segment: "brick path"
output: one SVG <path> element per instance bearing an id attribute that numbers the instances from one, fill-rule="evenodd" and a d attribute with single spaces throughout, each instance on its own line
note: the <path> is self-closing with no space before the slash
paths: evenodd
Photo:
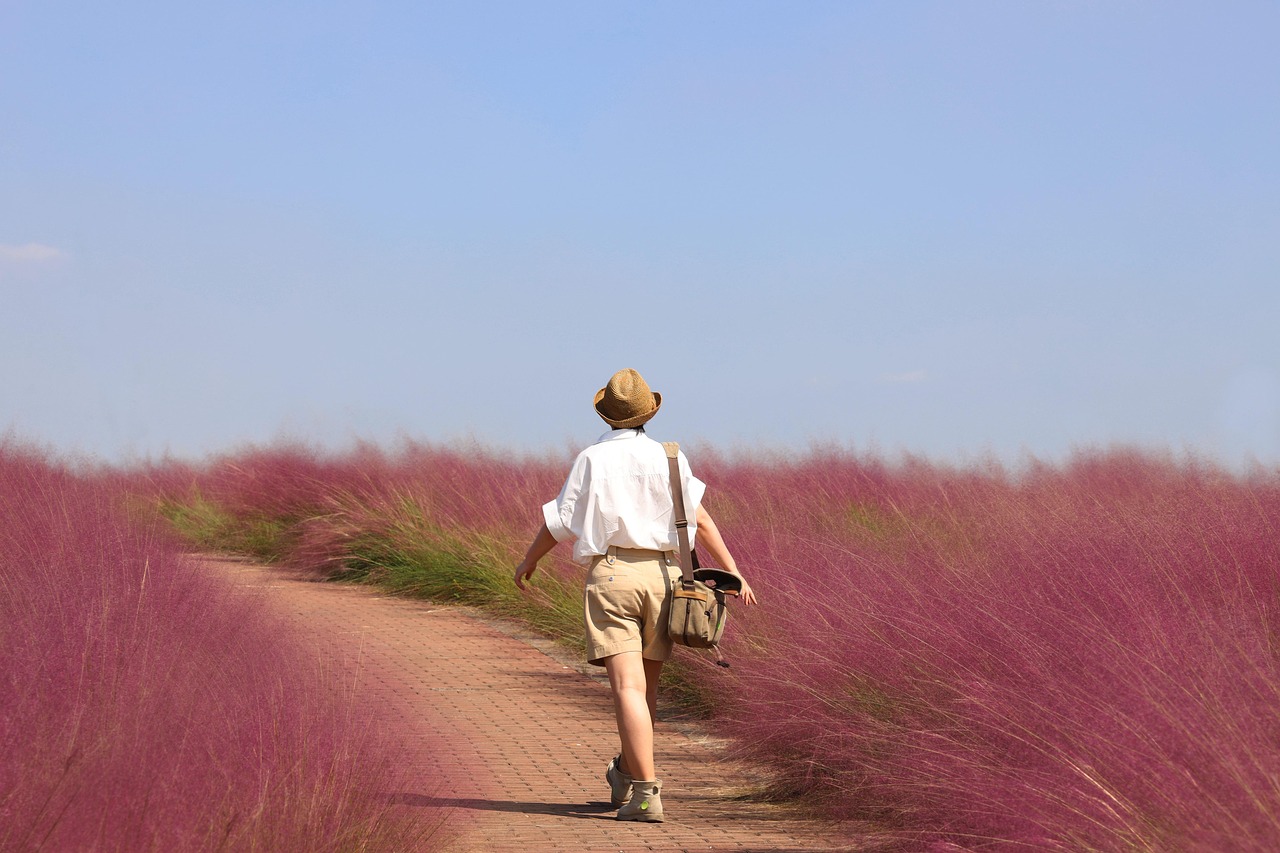
<path id="1" fill-rule="evenodd" d="M 659 720 L 655 745 L 667 821 L 661 824 L 632 824 L 614 820 L 602 771 L 618 745 L 608 685 L 574 667 L 540 641 L 463 609 L 383 595 L 373 588 L 308 582 L 264 567 L 218 560 L 210 565 L 231 575 L 236 584 L 258 591 L 357 686 L 358 692 L 396 721 L 404 737 L 405 761 L 416 763 L 421 783 L 391 796 L 402 808 L 446 807 L 446 831 L 433 836 L 423 849 L 468 853 L 485 851 L 801 851 L 857 848 L 825 824 L 800 820 L 783 807 L 739 800 L 759 774 L 717 758 L 714 742 L 685 726 Z"/>

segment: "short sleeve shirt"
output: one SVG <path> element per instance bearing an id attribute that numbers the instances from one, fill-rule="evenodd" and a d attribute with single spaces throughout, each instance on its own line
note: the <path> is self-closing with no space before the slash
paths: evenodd
<path id="1" fill-rule="evenodd" d="M 589 564 L 593 556 L 605 554 L 610 546 L 666 551 L 679 550 L 670 483 L 669 465 L 663 446 L 636 429 L 619 429 L 610 431 L 579 454 L 558 497 L 542 507 L 547 528 L 557 541 L 575 540 L 573 555 L 575 562 Z M 677 456 L 691 542 L 696 534 L 696 513 L 705 492 L 705 484 L 693 476 L 683 451 Z"/>

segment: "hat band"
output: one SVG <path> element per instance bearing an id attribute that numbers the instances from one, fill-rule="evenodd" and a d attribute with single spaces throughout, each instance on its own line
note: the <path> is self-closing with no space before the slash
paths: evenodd
<path id="1" fill-rule="evenodd" d="M 642 422 L 651 418 L 657 411 L 659 407 L 655 401 L 648 410 L 643 412 L 623 413 L 619 415 L 608 414 L 603 409 L 599 402 L 595 407 L 598 414 L 607 422 L 616 426 L 639 425 L 633 422 Z"/>

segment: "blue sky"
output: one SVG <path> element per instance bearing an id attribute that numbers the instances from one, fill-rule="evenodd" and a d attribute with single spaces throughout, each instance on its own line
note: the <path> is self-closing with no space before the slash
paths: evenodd
<path id="1" fill-rule="evenodd" d="M 189 457 L 290 437 L 339 448 L 354 438 L 478 439 L 501 448 L 538 451 L 589 442 L 602 429 L 589 400 L 616 368 L 637 367 L 666 399 L 651 434 L 726 448 L 806 448 L 812 441 L 961 462 L 983 456 L 1061 458 L 1073 448 L 1126 444 L 1280 463 L 1280 7 L 1268 2 L 805 2 L 609 3 L 231 2 L 213 4 L 0 1 L 0 432 L 112 460 L 172 454 Z"/>

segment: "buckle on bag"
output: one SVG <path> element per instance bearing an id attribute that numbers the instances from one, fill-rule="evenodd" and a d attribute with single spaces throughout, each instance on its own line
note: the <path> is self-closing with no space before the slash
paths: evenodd
<path id="1" fill-rule="evenodd" d="M 673 590 L 673 596 L 677 598 L 683 598 L 692 599 L 704 602 L 708 600 L 707 594 L 695 588 L 685 588 L 683 585 Z"/>

